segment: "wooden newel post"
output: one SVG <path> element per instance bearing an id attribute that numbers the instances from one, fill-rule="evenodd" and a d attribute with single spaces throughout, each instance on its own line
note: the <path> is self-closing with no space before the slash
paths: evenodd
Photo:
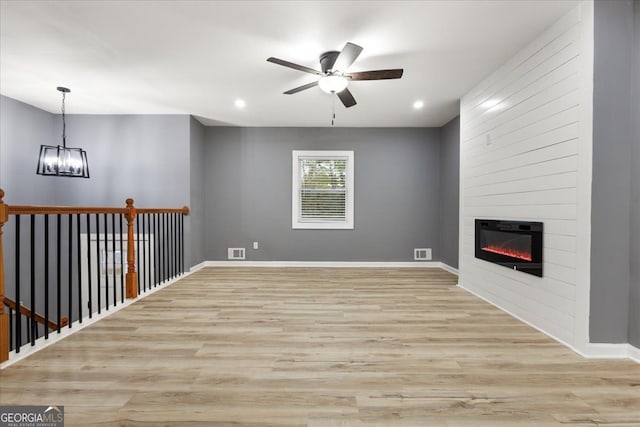
<path id="1" fill-rule="evenodd" d="M 136 210 L 134 206 L 134 200 L 130 198 L 126 200 L 127 214 L 126 212 L 127 225 L 127 262 L 126 285 L 126 299 L 135 298 L 138 296 L 137 283 L 137 273 L 135 269 L 135 259 L 136 259 L 134 239 L 134 220 L 136 216 Z"/>
<path id="2" fill-rule="evenodd" d="M 5 290 L 5 284 L 4 263 L 2 239 L 2 228 L 4 223 L 8 221 L 8 210 L 6 205 L 3 200 L 4 195 L 4 191 L 0 188 L 0 363 L 9 360 L 9 314 L 5 312 L 4 304 Z"/>

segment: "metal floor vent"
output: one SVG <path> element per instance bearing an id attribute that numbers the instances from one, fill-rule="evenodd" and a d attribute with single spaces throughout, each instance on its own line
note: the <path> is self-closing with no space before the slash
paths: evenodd
<path id="1" fill-rule="evenodd" d="M 414 251 L 414 260 L 431 260 L 432 258 L 432 252 L 431 248 L 415 248 Z"/>
<path id="2" fill-rule="evenodd" d="M 233 260 L 244 260 L 245 258 L 245 248 L 228 248 L 228 259 Z"/>

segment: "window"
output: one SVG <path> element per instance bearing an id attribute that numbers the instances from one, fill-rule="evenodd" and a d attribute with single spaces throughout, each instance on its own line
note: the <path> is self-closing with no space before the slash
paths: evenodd
<path id="1" fill-rule="evenodd" d="M 354 151 L 297 151 L 293 150 L 292 206 L 292 228 L 305 229 L 353 229 Z"/>

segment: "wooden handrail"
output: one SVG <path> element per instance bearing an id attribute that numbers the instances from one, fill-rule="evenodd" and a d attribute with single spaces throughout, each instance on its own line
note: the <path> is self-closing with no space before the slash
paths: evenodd
<path id="1" fill-rule="evenodd" d="M 54 330 L 58 329 L 58 324 L 51 320 L 45 320 L 44 316 L 43 316 L 35 312 L 34 316 L 37 323 L 44 325 L 46 324 L 50 329 Z M 16 302 L 12 300 L 5 296 L 3 300 L 4 305 L 11 309 L 15 311 L 17 306 Z M 32 311 L 28 308 L 22 305 L 20 307 L 20 313 L 30 318 L 32 315 Z M 68 326 L 68 319 L 66 316 L 61 318 L 60 327 Z"/>
<path id="2" fill-rule="evenodd" d="M 126 214 L 127 210 L 126 208 L 101 207 L 82 207 L 60 206 L 47 206 L 7 205 L 8 215 L 52 214 Z"/>
<path id="3" fill-rule="evenodd" d="M 0 352 L 0 364 L 9 358 L 9 316 L 4 309 L 5 305 L 15 311 L 16 303 L 5 296 L 5 283 L 2 238 L 2 227 L 9 219 L 9 215 L 38 215 L 49 214 L 56 215 L 95 214 L 123 214 L 127 221 L 127 255 L 126 298 L 134 298 L 138 297 L 137 282 L 136 261 L 134 229 L 134 220 L 138 214 L 172 213 L 185 215 L 189 215 L 189 208 L 185 206 L 181 208 L 145 208 L 139 209 L 135 207 L 133 199 L 126 199 L 126 207 L 84 207 L 64 206 L 6 205 L 3 200 L 4 192 L 0 188 L 0 302 Z M 32 312 L 24 306 L 20 306 L 20 312 L 27 316 L 31 316 Z M 34 312 L 34 316 L 38 323 L 45 324 L 45 319 L 40 315 Z M 54 322 L 48 320 L 48 328 L 57 329 L 58 325 Z M 68 324 L 68 318 L 62 318 L 60 327 Z"/>
<path id="4" fill-rule="evenodd" d="M 6 205 L 7 210 L 9 215 L 51 214 L 128 214 L 128 208 L 98 207 L 83 207 L 61 206 L 50 206 Z M 136 208 L 137 213 L 149 214 L 160 213 L 177 213 L 185 215 L 189 215 L 189 208 L 185 206 L 182 208 Z"/>
<path id="5" fill-rule="evenodd" d="M 136 208 L 138 214 L 143 214 L 164 213 L 180 213 L 184 215 L 189 215 L 189 209 L 186 205 L 182 208 L 165 209 L 147 208 Z"/>

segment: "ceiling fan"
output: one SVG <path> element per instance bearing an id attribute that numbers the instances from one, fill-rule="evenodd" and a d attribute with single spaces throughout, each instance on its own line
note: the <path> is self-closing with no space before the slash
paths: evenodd
<path id="1" fill-rule="evenodd" d="M 286 95 L 294 94 L 313 87 L 318 86 L 326 93 L 335 93 L 346 108 L 356 105 L 355 99 L 347 87 L 349 81 L 368 80 L 398 79 L 402 77 L 403 73 L 403 69 L 376 70 L 346 73 L 346 71 L 355 61 L 363 50 L 363 48 L 355 44 L 347 42 L 342 51 L 328 51 L 321 54 L 319 59 L 321 71 L 270 56 L 266 61 L 276 64 L 319 76 L 318 80 L 292 89 L 285 92 Z"/>

